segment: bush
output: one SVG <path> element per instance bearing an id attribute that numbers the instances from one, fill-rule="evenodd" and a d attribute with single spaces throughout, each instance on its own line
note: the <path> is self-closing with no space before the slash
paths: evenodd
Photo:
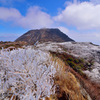
<path id="1" fill-rule="evenodd" d="M 71 61 L 67 61 L 67 62 L 70 66 L 71 67 L 75 70 L 76 70 L 76 64 L 75 63 Z"/>
<path id="2" fill-rule="evenodd" d="M 84 59 L 80 58 L 82 59 L 79 59 L 79 63 L 84 63 Z"/>
<path id="3" fill-rule="evenodd" d="M 74 59 L 74 62 L 78 64 L 80 61 L 78 59 Z"/>
<path id="4" fill-rule="evenodd" d="M 66 60 L 70 61 L 74 61 L 75 60 L 71 57 L 70 57 Z"/>

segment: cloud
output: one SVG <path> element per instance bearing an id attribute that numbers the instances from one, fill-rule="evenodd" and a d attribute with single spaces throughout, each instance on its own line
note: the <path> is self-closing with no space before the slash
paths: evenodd
<path id="1" fill-rule="evenodd" d="M 13 41 L 18 38 L 18 37 L 22 35 L 23 34 L 18 34 L 14 33 L 16 34 L 12 33 L 0 33 L 0 41 Z"/>
<path id="2" fill-rule="evenodd" d="M 16 20 L 21 18 L 21 16 L 20 12 L 16 9 L 12 8 L 8 8 L 0 7 L 0 14 L 1 12 L 0 16 L 0 20 L 9 21 Z"/>
<path id="3" fill-rule="evenodd" d="M 77 32 L 73 30 L 70 30 L 65 27 L 58 27 L 60 30 L 71 38 L 77 42 L 92 42 L 92 43 L 100 45 L 100 32 L 94 31 L 96 32 L 84 32 L 86 33 L 82 32 L 84 33 L 80 32 Z"/>
<path id="4" fill-rule="evenodd" d="M 90 33 L 92 32 L 81 33 L 73 32 L 75 33 L 70 33 L 69 36 L 77 42 L 92 42 L 92 43 L 100 45 L 100 31 L 99 33 L 95 32 Z"/>
<path id="5" fill-rule="evenodd" d="M 89 1 L 95 4 L 100 4 L 100 0 L 91 0 Z"/>
<path id="6" fill-rule="evenodd" d="M 0 7 L 0 14 L 1 12 L 0 16 L 0 20 L 7 21 L 12 21 L 13 24 L 16 25 L 20 26 L 24 28 L 36 28 L 49 27 L 52 23 L 53 25 L 53 22 L 50 16 L 46 13 L 41 10 L 42 9 L 37 6 L 33 6 L 35 7 L 30 7 L 27 11 L 26 15 L 24 17 L 17 9 L 13 8 L 8 8 Z"/>
<path id="7" fill-rule="evenodd" d="M 76 0 L 73 0 L 75 4 L 79 1 Z"/>
<path id="8" fill-rule="evenodd" d="M 82 2 L 84 3 L 74 4 L 68 5 L 61 13 L 54 17 L 54 20 L 58 22 L 62 22 L 68 25 L 74 26 L 78 29 L 84 29 L 82 30 L 93 29 L 100 29 L 100 13 L 99 8 L 100 10 L 100 5 L 95 5 L 91 3 L 87 2 Z"/>
<path id="9" fill-rule="evenodd" d="M 61 31 L 67 35 L 68 35 L 70 31 L 68 31 L 70 30 L 64 27 L 60 26 L 58 27 L 60 30 Z"/>
<path id="10" fill-rule="evenodd" d="M 51 15 L 49 15 L 46 13 L 42 11 L 41 11 L 39 7 L 35 6 L 36 7 L 30 7 L 27 12 L 26 16 L 24 16 L 20 19 L 19 20 L 18 24 L 23 27 L 28 28 L 28 27 L 31 28 L 38 28 L 45 27 L 49 27 L 53 22 L 50 16 Z"/>

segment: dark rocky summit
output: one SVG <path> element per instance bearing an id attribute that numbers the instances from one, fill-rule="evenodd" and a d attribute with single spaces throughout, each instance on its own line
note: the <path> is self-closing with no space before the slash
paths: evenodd
<path id="1" fill-rule="evenodd" d="M 70 38 L 65 34 L 58 29 L 38 29 L 40 30 L 37 29 L 35 30 L 31 30 L 21 36 L 17 39 L 14 41 L 24 41 L 28 43 L 29 44 L 33 44 L 37 42 L 37 41 L 42 42 L 50 42 L 48 41 L 55 42 L 62 42 L 75 41 Z"/>

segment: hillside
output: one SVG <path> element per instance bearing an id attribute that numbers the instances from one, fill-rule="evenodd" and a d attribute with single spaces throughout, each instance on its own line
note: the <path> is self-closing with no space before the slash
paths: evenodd
<path id="1" fill-rule="evenodd" d="M 100 70 L 99 72 L 100 68 L 100 46 L 98 46 L 88 42 L 68 42 L 60 43 L 48 42 L 50 43 L 45 43 L 39 44 L 35 47 L 42 49 L 41 50 L 51 51 L 61 53 L 65 52 L 66 53 L 73 56 L 74 57 L 82 59 L 87 62 L 87 70 L 84 70 L 84 74 L 85 72 L 91 80 L 95 82 L 99 82 L 100 84 Z"/>
<path id="2" fill-rule="evenodd" d="M 90 96 L 89 95 L 86 91 L 81 85 L 79 81 L 78 81 L 76 77 L 73 73 L 68 71 L 68 66 L 65 65 L 63 61 L 56 57 L 54 57 L 47 51 L 43 51 L 38 48 L 34 48 L 31 46 L 32 47 L 27 47 L 24 49 L 20 49 L 11 51 L 1 50 L 0 57 L 0 72 L 1 70 L 0 77 L 0 95 L 2 96 L 0 99 L 15 100 L 91 100 Z"/>
<path id="3" fill-rule="evenodd" d="M 80 43 L 74 42 L 55 43 L 53 42 L 46 42 L 44 43 L 37 43 L 37 45 L 27 46 L 10 51 L 4 49 L 0 50 L 0 72 L 1 70 L 0 77 L 0 95 L 3 95 L 0 99 L 19 100 L 19 99 L 24 100 L 100 100 L 100 84 L 99 86 L 100 80 L 100 71 L 99 73 L 100 67 L 99 56 L 100 46 L 97 46 L 91 43 L 87 43 L 79 42 Z"/>
<path id="4" fill-rule="evenodd" d="M 41 30 L 35 29 L 37 30 L 31 30 L 21 36 L 17 39 L 14 41 L 24 41 L 28 43 L 29 44 L 33 44 L 37 42 L 37 41 L 42 42 L 50 42 L 48 41 L 55 42 L 62 42 L 73 41 L 75 40 L 73 40 L 66 35 L 58 29 L 39 29 Z"/>

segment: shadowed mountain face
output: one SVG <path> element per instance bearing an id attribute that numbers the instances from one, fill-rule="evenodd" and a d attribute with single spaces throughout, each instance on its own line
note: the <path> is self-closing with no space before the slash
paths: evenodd
<path id="1" fill-rule="evenodd" d="M 21 36 L 17 39 L 14 41 L 24 41 L 28 43 L 29 44 L 33 44 L 37 42 L 37 41 L 42 42 L 50 42 L 48 41 L 55 42 L 62 42 L 75 41 L 73 40 L 66 35 L 58 29 L 39 29 L 41 30 L 35 29 L 37 30 L 31 30 Z"/>

